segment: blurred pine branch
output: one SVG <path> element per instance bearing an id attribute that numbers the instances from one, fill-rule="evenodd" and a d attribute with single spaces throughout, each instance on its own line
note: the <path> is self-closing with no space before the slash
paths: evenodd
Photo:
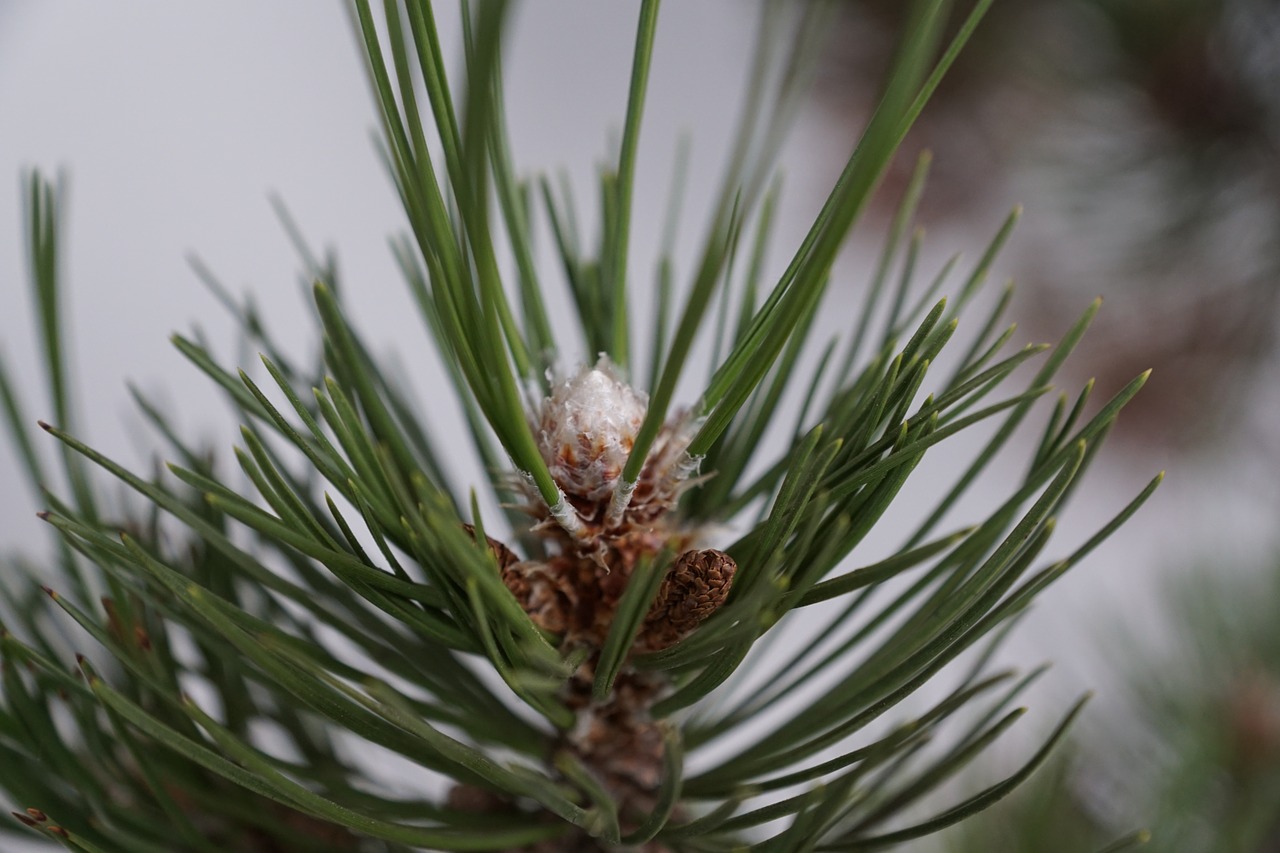
<path id="1" fill-rule="evenodd" d="M 1164 615 L 1176 629 L 1173 641 L 1157 647 L 1137 640 L 1113 645 L 1128 651 L 1111 656 L 1129 688 L 1120 712 L 1101 717 L 1074 737 L 1052 769 L 952 839 L 949 850 L 1035 849 L 1050 852 L 1101 849 L 1138 820 L 1150 826 L 1148 850 L 1182 853 L 1270 853 L 1280 842 L 1280 635 L 1274 616 L 1280 597 L 1280 573 L 1273 567 L 1259 574 L 1238 572 L 1229 577 L 1217 565 L 1177 577 L 1166 589 Z"/>

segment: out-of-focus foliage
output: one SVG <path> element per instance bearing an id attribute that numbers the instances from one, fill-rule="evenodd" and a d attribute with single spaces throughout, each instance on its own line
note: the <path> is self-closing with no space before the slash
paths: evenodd
<path id="1" fill-rule="evenodd" d="M 1169 598 L 1168 617 L 1178 639 L 1172 646 L 1143 650 L 1121 659 L 1131 690 L 1131 714 L 1116 720 L 1096 715 L 1067 758 L 988 815 L 970 823 L 956 838 L 952 851 L 1033 850 L 1039 853 L 1097 850 L 1139 821 L 1151 830 L 1149 850 L 1164 853 L 1272 853 L 1280 848 L 1280 621 L 1280 563 L 1268 573 L 1231 582 L 1213 565 L 1176 583 Z"/>
<path id="2" fill-rule="evenodd" d="M 997 4 L 976 42 L 940 90 L 940 106 L 918 125 L 906 146 L 933 148 L 940 162 L 923 217 L 937 221 L 961 220 L 977 206 L 1009 194 L 1038 199 L 1019 278 L 1035 285 L 1024 290 L 1046 317 L 1056 316 L 1084 290 L 1095 292 L 1105 281 L 1109 297 L 1108 318 L 1101 329 L 1111 345 L 1096 350 L 1090 368 L 1105 386 L 1114 366 L 1138 361 L 1163 367 L 1123 431 L 1143 441 L 1179 444 L 1216 434 L 1228 411 L 1235 429 L 1243 423 L 1234 405 L 1266 376 L 1277 349 L 1280 306 L 1280 5 L 1271 0 L 1023 0 Z M 895 0 L 849 0 L 838 45 L 823 77 L 832 112 L 853 118 L 870 104 L 875 63 L 901 10 Z"/>

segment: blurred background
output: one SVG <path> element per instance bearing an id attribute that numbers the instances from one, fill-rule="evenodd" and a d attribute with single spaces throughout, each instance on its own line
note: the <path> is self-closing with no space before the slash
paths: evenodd
<path id="1" fill-rule="evenodd" d="M 935 161 L 920 218 L 935 256 L 979 253 L 1015 202 L 1026 212 L 995 273 L 1018 280 L 1019 340 L 1053 340 L 1097 294 L 1107 297 L 1101 317 L 1069 366 L 1068 389 L 1096 376 L 1100 401 L 1148 366 L 1156 373 L 1126 414 L 1061 527 L 1082 536 L 1106 520 L 1158 469 L 1171 474 L 1152 501 L 1100 551 L 1051 590 L 1015 634 L 1007 655 L 1024 665 L 1056 661 L 1026 725 L 1048 729 L 1062 700 L 1091 687 L 1100 694 L 1059 762 L 989 816 L 948 837 L 949 850 L 1095 850 L 1133 828 L 1152 827 L 1152 850 L 1280 851 L 1280 561 L 1277 549 L 1280 393 L 1280 4 L 1268 0 L 1008 0 L 999 2 L 930 105 L 835 274 L 856 296 L 918 150 L 932 149 Z M 310 241 L 336 249 L 358 323 L 403 365 L 443 431 L 462 429 L 458 413 L 441 396 L 445 383 L 384 242 L 402 223 L 397 201 L 373 151 L 374 118 L 351 31 L 339 4 L 228 2 L 181 7 L 154 0 L 117 4 L 0 0 L 0 185 L 0 287 L 0 356 L 23 378 L 28 411 L 47 414 L 24 270 L 19 181 L 23 169 L 66 170 L 65 275 L 82 435 L 130 465 L 149 465 L 150 450 L 125 382 L 174 407 L 181 425 L 219 449 L 231 445 L 234 427 L 215 391 L 168 344 L 169 333 L 198 326 L 224 360 L 246 365 L 254 354 L 236 351 L 233 322 L 188 266 L 194 251 L 233 293 L 250 293 L 285 350 L 310 353 L 314 330 L 293 251 L 268 198 L 282 199 Z M 701 235 L 744 86 L 758 4 L 706 0 L 663 7 L 641 148 L 632 257 L 636 281 L 648 281 L 662 230 L 669 176 L 682 134 L 693 140 L 679 248 L 684 270 Z M 592 180 L 622 122 L 635 4 L 541 0 L 518 7 L 506 61 L 509 120 L 518 167 L 525 172 L 565 169 L 584 211 L 594 211 Z M 780 269 L 817 210 L 868 115 L 900 18 L 896 0 L 843 0 L 815 91 L 781 157 L 787 180 L 771 264 Z M 0 489 L 0 551 L 45 548 L 35 494 Z M 0 443 L 0 482 L 19 482 L 17 459 Z M 478 481 L 480 473 L 458 460 L 458 479 Z M 444 18 L 443 41 L 456 44 L 456 22 Z"/>

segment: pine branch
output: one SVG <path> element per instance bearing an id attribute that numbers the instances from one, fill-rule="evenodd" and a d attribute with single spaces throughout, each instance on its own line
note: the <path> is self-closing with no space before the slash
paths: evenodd
<path id="1" fill-rule="evenodd" d="M 1057 344 L 1008 351 L 1007 288 L 973 334 L 960 318 L 975 303 L 1016 211 L 969 274 L 953 287 L 953 260 L 920 284 L 922 235 L 910 231 L 929 159 L 923 157 L 896 218 L 851 337 L 810 342 L 835 261 L 905 135 L 988 5 L 980 2 L 939 53 L 945 3 L 915 2 L 878 108 L 790 265 L 771 286 L 762 279 L 778 187 L 771 165 L 804 84 L 811 76 L 825 11 L 816 3 L 793 22 L 780 71 L 773 64 L 789 9 L 766 3 L 748 109 L 691 280 L 672 279 L 669 242 L 656 264 L 654 355 L 646 390 L 627 380 L 634 343 L 644 332 L 629 312 L 631 197 L 659 3 L 643 2 L 617 163 L 600 182 L 601 230 L 594 256 L 587 254 L 568 193 L 544 179 L 513 174 L 500 80 L 505 3 L 464 4 L 464 74 L 449 81 L 430 3 L 353 0 L 353 15 L 385 136 L 383 152 L 409 221 L 395 254 L 467 415 L 477 455 L 495 474 L 483 486 L 504 506 L 506 529 L 441 471 L 446 452 L 351 321 L 335 280 L 336 262 L 319 260 L 282 212 L 311 283 L 323 362 L 311 370 L 283 359 L 251 304 L 235 302 L 202 265 L 196 268 L 263 352 L 268 383 L 217 361 L 198 339 L 173 343 L 226 397 L 242 422 L 237 476 L 185 442 L 163 409 L 139 400 L 177 462 L 143 477 L 80 438 L 72 421 L 58 310 L 57 192 L 31 177 L 28 213 L 56 425 L 69 500 L 48 479 L 11 378 L 0 372 L 9 427 L 49 510 L 41 515 L 60 536 L 56 567 L 24 572 L 22 584 L 43 583 L 56 619 L 16 586 L 6 590 L 0 784 L 27 811 L 15 813 L 22 828 L 75 850 L 841 850 L 879 848 L 943 829 L 1007 795 L 1043 763 L 1084 701 L 1015 774 L 921 822 L 907 812 L 979 755 L 1022 716 L 1007 709 L 1029 680 L 989 671 L 992 654 L 1013 619 L 1142 505 L 1160 478 L 1068 557 L 1044 562 L 1058 514 L 1144 373 L 1081 426 L 1088 389 L 1067 409 L 1064 399 L 1002 503 L 985 511 L 966 504 L 964 527 L 936 534 L 971 483 L 1010 442 L 1096 314 L 1095 303 Z M 934 487 L 900 549 L 874 560 L 861 549 L 933 448 L 983 425 L 991 438 L 951 486 Z M 537 180 L 586 342 L 602 356 L 572 372 L 546 378 L 570 333 L 549 319 L 530 244 L 530 189 Z M 352 753 L 378 747 L 413 764 L 437 797 L 392 795 Z M 676 404 L 696 343 L 714 337 L 705 388 L 683 409 Z M 818 637 L 776 667 L 787 630 L 808 616 L 824 621 Z M 94 492 L 113 480 L 134 494 L 124 509 L 103 514 Z M 964 675 L 924 711 L 909 699 L 959 666 Z M 931 372 L 955 339 L 968 341 L 948 379 Z M 505 280 L 498 246 L 510 247 L 516 279 Z M 1025 364 L 1040 364 L 1025 386 L 1008 388 Z M 61 626 L 75 626 L 73 666 Z M 804 392 L 798 415 L 788 407 L 796 388 Z"/>

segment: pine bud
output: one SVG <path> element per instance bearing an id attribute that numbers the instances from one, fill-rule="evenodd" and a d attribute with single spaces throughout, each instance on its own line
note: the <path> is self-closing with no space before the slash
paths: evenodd
<path id="1" fill-rule="evenodd" d="M 619 379 L 607 357 L 602 356 L 593 368 L 584 368 L 573 378 L 556 383 L 550 396 L 541 404 L 536 426 L 539 449 L 555 481 L 568 496 L 597 503 L 610 497 L 619 480 L 647 410 L 647 397 Z"/>

